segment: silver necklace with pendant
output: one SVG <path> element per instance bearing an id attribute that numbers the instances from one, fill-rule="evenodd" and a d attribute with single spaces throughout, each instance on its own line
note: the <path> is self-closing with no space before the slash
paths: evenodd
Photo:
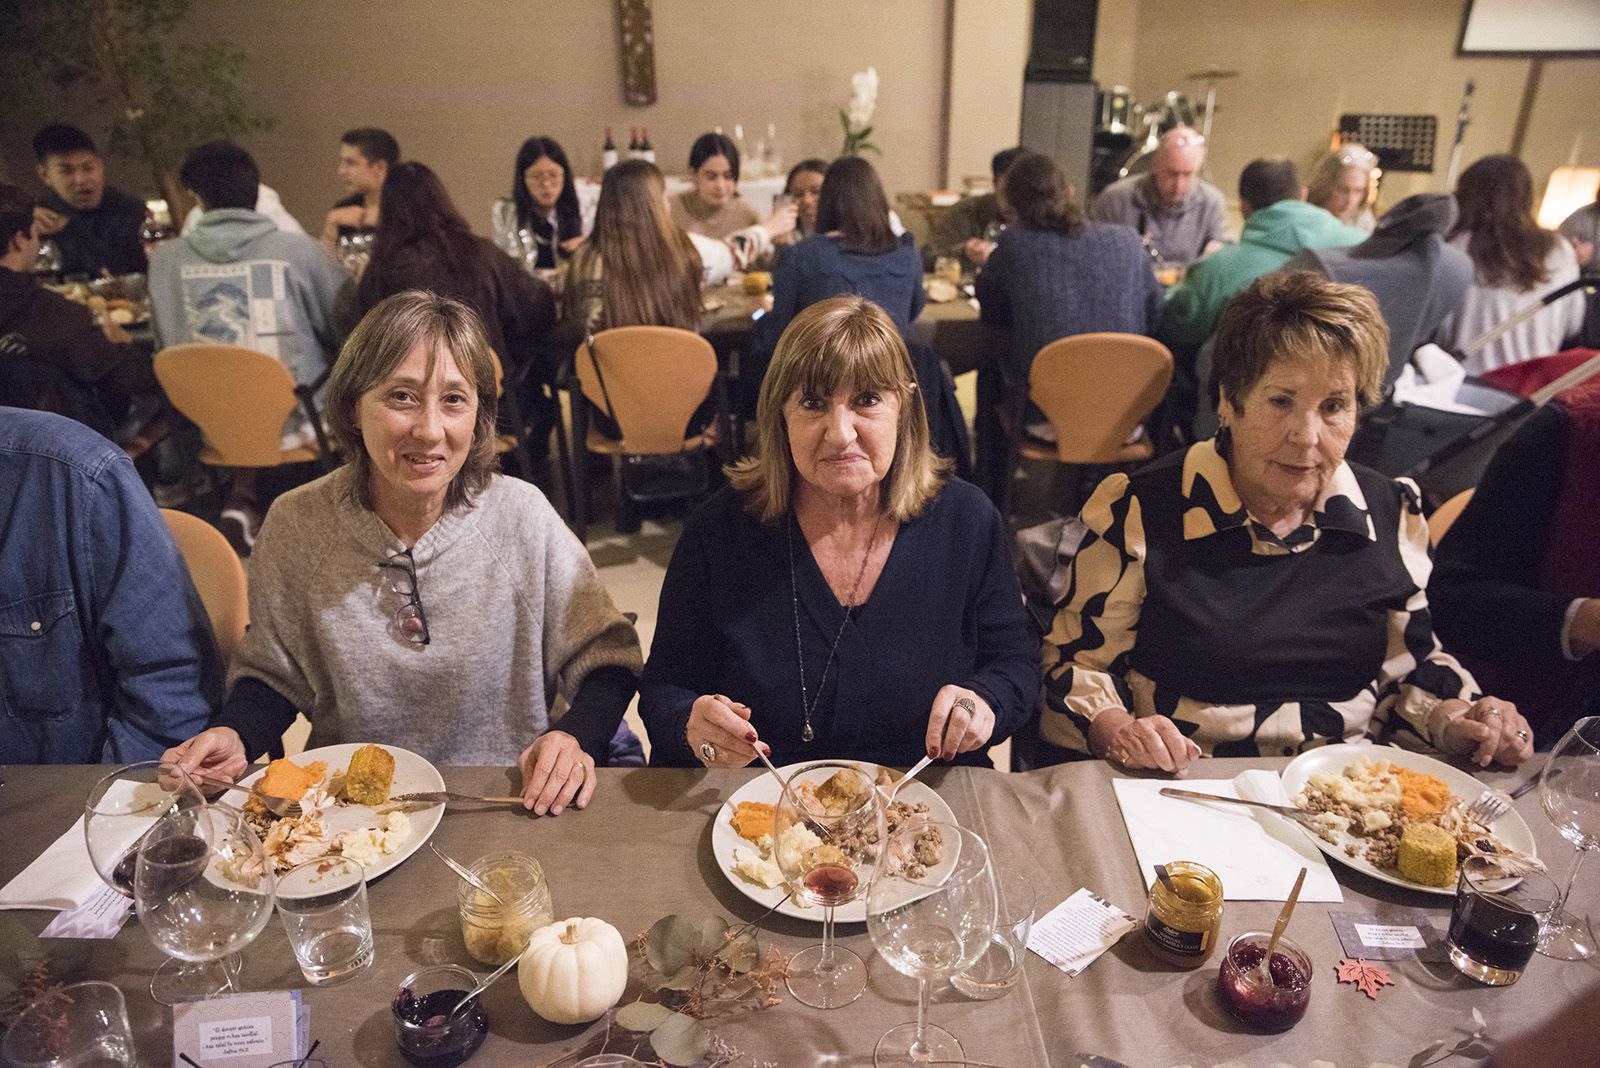
<path id="1" fill-rule="evenodd" d="M 808 743 L 814 739 L 815 733 L 812 724 L 812 717 L 821 700 L 827 674 L 832 665 L 862 582 L 874 548 L 881 523 L 876 521 L 859 571 L 844 605 L 843 619 L 833 641 L 820 678 L 815 699 L 809 698 L 804 673 L 804 651 L 801 635 L 793 532 L 798 519 L 791 513 L 785 527 L 787 541 L 792 600 L 803 724 L 801 736 L 803 742 Z"/>

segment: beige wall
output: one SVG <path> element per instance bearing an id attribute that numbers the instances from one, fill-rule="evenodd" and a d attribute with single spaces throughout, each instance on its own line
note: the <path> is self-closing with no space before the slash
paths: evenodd
<path id="1" fill-rule="evenodd" d="M 580 171 L 597 171 L 603 126 L 626 140 L 628 125 L 646 125 L 667 169 L 683 171 L 693 137 L 714 127 L 744 123 L 749 140 L 776 121 L 787 164 L 811 154 L 831 159 L 841 143 L 836 111 L 848 99 L 850 72 L 876 65 L 882 82 L 873 140 L 884 150 L 877 162 L 890 189 L 928 188 L 940 183 L 947 0 L 747 0 L 659 0 L 654 4 L 658 105 L 633 109 L 622 104 L 613 0 L 386 0 L 382 3 L 318 0 L 207 0 L 196 5 L 187 30 L 197 37 L 229 39 L 250 52 L 249 81 L 278 120 L 273 129 L 246 142 L 290 210 L 310 228 L 341 193 L 333 172 L 339 133 L 353 125 L 383 125 L 398 137 L 404 154 L 437 168 L 474 228 L 487 231 L 489 201 L 508 192 L 516 147 L 530 133 L 550 134 L 562 142 Z M 10 146 L 25 144 L 24 130 L 53 116 L 0 117 Z M 113 176 L 137 190 L 148 183 L 138 171 L 118 163 Z"/>
<path id="2" fill-rule="evenodd" d="M 1016 144 L 1020 125 L 1022 82 L 1028 54 L 1032 0 L 951 0 L 949 130 L 949 163 L 945 184 L 959 190 L 964 176 L 988 176 L 990 158 L 996 151 Z"/>
<path id="3" fill-rule="evenodd" d="M 1221 84 L 1211 158 L 1214 179 L 1234 200 L 1238 172 L 1251 158 L 1282 153 L 1308 166 L 1325 146 L 1341 112 L 1437 114 L 1439 125 L 1435 174 L 1394 174 L 1384 181 L 1384 202 L 1391 203 L 1410 193 L 1441 189 L 1461 93 L 1468 77 L 1477 82 L 1472 121 L 1463 146 L 1464 165 L 1485 154 L 1508 151 L 1529 65 L 1527 60 L 1455 58 L 1461 4 L 1439 0 L 1345 0 L 1340 4 L 1287 3 L 1282 0 L 1105 0 L 1105 7 L 1137 8 L 1131 85 L 1140 99 L 1153 99 L 1172 88 L 1198 95 L 1204 90 L 1181 75 L 1212 65 L 1241 72 L 1239 77 Z M 1600 110 L 1594 107 L 1600 60 L 1548 60 L 1523 153 L 1541 189 L 1551 169 L 1565 162 L 1576 134 L 1583 131 L 1582 161 L 1600 165 Z"/>

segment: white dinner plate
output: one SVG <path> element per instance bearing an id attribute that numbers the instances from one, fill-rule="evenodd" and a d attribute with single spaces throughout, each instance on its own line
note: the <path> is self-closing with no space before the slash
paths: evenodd
<path id="1" fill-rule="evenodd" d="M 770 773 L 764 773 L 751 779 L 729 797 L 717 813 L 712 835 L 713 850 L 723 876 L 745 896 L 765 908 L 777 906 L 776 911 L 786 916 L 822 923 L 823 911 L 821 906 L 802 907 L 795 902 L 784 888 L 766 889 L 748 881 L 733 872 L 733 849 L 740 848 L 754 854 L 758 852 L 756 845 L 739 836 L 730 823 L 739 803 L 747 801 L 777 804 L 782 789 Z M 956 823 L 953 813 L 946 803 L 929 787 L 919 780 L 913 780 L 896 794 L 896 800 L 912 804 L 925 801 L 929 806 L 928 819 L 938 822 Z M 864 923 L 866 919 L 865 886 L 855 899 L 835 908 L 835 922 Z M 876 775 L 878 766 L 869 762 L 851 761 L 870 779 Z M 778 767 L 778 773 L 786 778 L 803 763 Z"/>
<path id="2" fill-rule="evenodd" d="M 1313 774 L 1337 774 L 1358 759 L 1386 760 L 1394 765 L 1434 776 L 1445 782 L 1455 797 L 1469 805 L 1487 786 L 1470 774 L 1431 757 L 1400 748 L 1351 744 L 1338 744 L 1308 750 L 1292 760 L 1282 773 L 1282 786 L 1290 802 Z M 1457 888 L 1422 885 L 1401 877 L 1398 873 L 1380 869 L 1365 859 L 1350 857 L 1342 849 L 1302 827 L 1309 838 L 1330 858 L 1381 881 L 1412 890 L 1453 898 Z M 1509 847 L 1532 856 L 1537 854 L 1534 839 L 1526 823 L 1514 809 L 1494 822 L 1491 831 Z"/>
<path id="3" fill-rule="evenodd" d="M 441 804 L 405 806 L 404 810 L 411 820 L 410 838 L 394 852 L 382 856 L 365 867 L 366 879 L 370 881 L 395 868 L 424 845 L 441 821 L 445 806 Z M 387 744 L 380 746 L 394 757 L 395 766 L 390 795 L 446 790 L 445 784 L 438 770 L 427 760 L 414 752 L 395 746 Z M 330 840 L 345 831 L 379 827 L 383 815 L 373 806 L 349 804 L 332 805 L 326 812 L 325 820 Z M 326 762 L 329 773 L 345 770 L 351 757 L 364 743 L 347 743 L 309 749 L 291 758 L 294 763 L 304 766 L 316 760 Z M 240 779 L 241 784 L 252 785 L 264 774 L 264 769 Z"/>

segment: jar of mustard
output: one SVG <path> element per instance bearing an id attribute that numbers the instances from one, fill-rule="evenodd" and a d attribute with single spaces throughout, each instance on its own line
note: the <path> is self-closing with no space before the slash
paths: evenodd
<path id="1" fill-rule="evenodd" d="M 1172 888 L 1158 878 L 1151 884 L 1144 930 L 1151 949 L 1159 958 L 1178 967 L 1191 968 L 1199 966 L 1209 959 L 1217 944 L 1223 910 L 1223 888 L 1219 877 L 1206 866 L 1191 861 L 1176 861 L 1166 865 Z"/>
<path id="2" fill-rule="evenodd" d="M 464 941 L 469 954 L 483 965 L 498 966 L 520 954 L 526 947 L 534 931 L 554 921 L 551 895 L 540 865 L 534 857 L 514 852 L 502 852 L 485 855 L 469 866 L 469 870 L 504 903 L 497 903 L 494 897 L 463 879 L 458 884 L 458 903 Z"/>

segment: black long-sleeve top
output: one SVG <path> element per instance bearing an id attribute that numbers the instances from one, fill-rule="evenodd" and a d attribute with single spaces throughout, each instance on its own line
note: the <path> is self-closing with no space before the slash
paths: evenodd
<path id="1" fill-rule="evenodd" d="M 1005 547 L 1003 521 L 984 495 L 970 484 L 951 480 L 919 516 L 902 525 L 876 585 L 865 603 L 852 610 L 818 701 L 817 685 L 844 613 L 798 529 L 793 532 L 794 587 L 785 522 L 762 523 L 744 510 L 743 497 L 728 489 L 701 506 L 686 525 L 664 580 L 655 635 L 641 685 L 641 712 L 650 735 L 653 765 L 693 765 L 698 760 L 685 743 L 685 729 L 694 699 L 703 694 L 723 694 L 752 708 L 752 722 L 777 765 L 813 759 L 849 758 L 905 767 L 924 756 L 927 723 L 935 696 L 946 683 L 969 688 L 984 698 L 996 715 L 991 745 L 1011 735 L 1035 712 L 1040 680 L 1038 643 L 1026 616 Z M 795 617 L 797 603 L 808 694 L 819 703 L 812 717 L 814 741 L 804 743 Z M 960 756 L 959 763 L 985 764 L 987 747 Z"/>

